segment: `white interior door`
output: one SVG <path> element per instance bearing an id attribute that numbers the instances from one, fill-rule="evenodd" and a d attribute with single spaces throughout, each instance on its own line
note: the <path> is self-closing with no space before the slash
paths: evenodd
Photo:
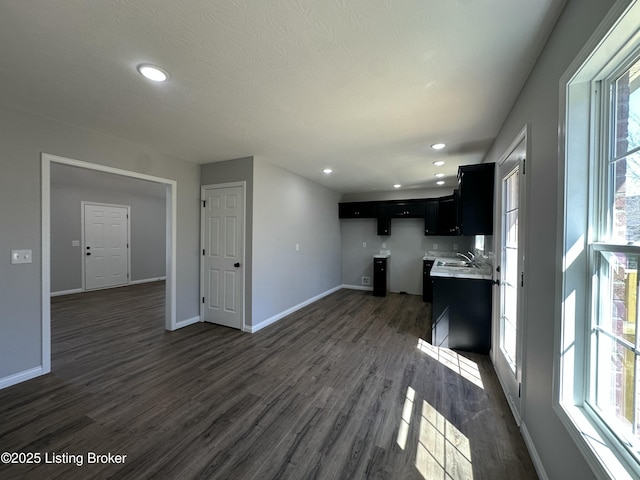
<path id="1" fill-rule="evenodd" d="M 202 187 L 202 248 L 203 252 L 202 273 L 202 319 L 206 321 L 243 330 L 244 324 L 244 190 L 243 184 L 226 184 L 218 186 Z"/>
<path id="2" fill-rule="evenodd" d="M 83 248 L 85 289 L 88 290 L 113 287 L 127 284 L 129 280 L 129 255 L 128 251 L 129 237 L 129 207 L 87 203 L 83 203 Z"/>
<path id="3" fill-rule="evenodd" d="M 498 267 L 497 277 L 500 281 L 499 287 L 498 316 L 498 348 L 494 350 L 494 363 L 508 400 L 516 418 L 519 422 L 521 411 L 521 392 L 523 332 L 522 323 L 522 303 L 524 280 L 524 225 L 523 218 L 525 195 L 524 186 L 526 139 L 523 139 L 498 167 L 500 186 L 499 198 L 500 224 L 499 247 L 496 255 Z"/>

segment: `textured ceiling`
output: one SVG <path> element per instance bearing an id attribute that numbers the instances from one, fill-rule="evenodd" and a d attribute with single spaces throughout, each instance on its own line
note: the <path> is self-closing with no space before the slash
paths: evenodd
<path id="1" fill-rule="evenodd" d="M 509 110 L 565 0 L 226 0 L 111 0 L 1 0 L 0 9 L 0 104 L 133 141 L 193 162 L 204 163 L 254 155 L 344 192 L 388 190 L 394 182 L 408 188 L 434 187 L 435 159 L 447 161 L 442 170 L 451 186 L 458 165 L 481 161 Z M 154 63 L 169 71 L 170 80 L 162 84 L 149 83 L 135 71 L 139 63 Z M 428 146 L 441 140 L 449 145 L 443 152 L 433 152 Z M 329 177 L 320 172 L 327 165 L 336 171 Z"/>

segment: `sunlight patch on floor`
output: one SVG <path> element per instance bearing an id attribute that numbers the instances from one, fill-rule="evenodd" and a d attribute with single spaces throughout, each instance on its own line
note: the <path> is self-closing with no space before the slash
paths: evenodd
<path id="1" fill-rule="evenodd" d="M 453 371 L 480 388 L 484 389 L 483 384 L 477 364 L 463 356 L 450 349 L 441 347 L 436 347 L 427 342 L 419 338 L 417 348 Z"/>
<path id="2" fill-rule="evenodd" d="M 415 396 L 415 391 L 412 387 L 408 387 L 403 407 L 402 416 L 398 433 L 397 438 L 397 442 L 400 447 L 404 450 L 406 446 L 407 439 L 413 411 Z"/>
<path id="3" fill-rule="evenodd" d="M 426 401 L 423 401 L 420 425 L 419 441 L 416 454 L 416 467 L 425 480 L 441 479 L 446 480 L 473 480 L 473 476 L 470 443 L 468 438 L 464 435 L 441 414 Z"/>

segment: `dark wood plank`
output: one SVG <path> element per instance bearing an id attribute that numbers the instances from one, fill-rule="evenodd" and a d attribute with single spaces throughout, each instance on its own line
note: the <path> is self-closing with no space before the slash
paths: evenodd
<path id="1" fill-rule="evenodd" d="M 94 478 L 383 479 L 467 478 L 480 479 L 536 479 L 536 474 L 487 357 L 430 348 L 430 306 L 418 296 L 391 294 L 381 299 L 366 292 L 341 290 L 252 335 L 210 324 L 196 324 L 172 333 L 163 329 L 164 287 L 162 282 L 56 298 L 52 300 L 52 374 L 0 391 L 0 451 L 80 454 L 86 459 L 87 451 L 128 455 L 125 464 L 76 465 L 72 464 L 0 465 L 0 478 Z"/>

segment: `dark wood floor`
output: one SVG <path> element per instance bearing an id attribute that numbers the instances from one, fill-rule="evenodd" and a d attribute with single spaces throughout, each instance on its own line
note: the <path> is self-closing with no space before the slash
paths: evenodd
<path id="1" fill-rule="evenodd" d="M 382 299 L 362 291 L 341 290 L 252 335 L 210 324 L 197 324 L 172 333 L 163 330 L 163 284 L 148 284 L 52 299 L 53 373 L 0 391 L 0 452 L 31 452 L 52 453 L 81 455 L 83 466 L 73 463 L 28 465 L 0 465 L 0 478 L 69 479 L 103 478 L 126 479 L 156 478 L 285 479 L 533 479 L 537 477 L 519 432 L 511 416 L 488 357 L 435 349 L 427 343 L 429 306 L 416 296 L 392 294 Z M 87 464 L 88 452 L 126 455 L 125 464 Z"/>

